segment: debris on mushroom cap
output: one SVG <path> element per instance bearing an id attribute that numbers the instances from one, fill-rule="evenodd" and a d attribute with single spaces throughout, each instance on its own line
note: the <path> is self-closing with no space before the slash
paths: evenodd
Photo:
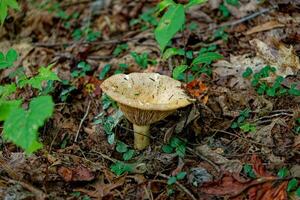
<path id="1" fill-rule="evenodd" d="M 127 106 L 144 110 L 169 111 L 173 111 L 179 108 L 184 107 L 192 103 L 193 99 L 192 99 L 186 95 L 183 89 L 181 89 L 181 82 L 173 79 L 167 76 L 156 73 L 132 73 L 128 75 L 122 74 L 114 75 L 104 81 L 101 85 L 102 90 L 109 96 L 113 99 L 119 103 Z"/>

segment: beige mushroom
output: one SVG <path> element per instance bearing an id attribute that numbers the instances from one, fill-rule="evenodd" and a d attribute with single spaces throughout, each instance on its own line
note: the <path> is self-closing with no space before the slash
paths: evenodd
<path id="1" fill-rule="evenodd" d="M 146 148 L 150 142 L 150 134 L 149 129 L 151 124 L 163 119 L 174 112 L 179 108 L 184 107 L 192 103 L 193 99 L 189 98 L 181 87 L 181 82 L 173 79 L 167 76 L 156 73 L 132 73 L 128 75 L 122 74 L 114 75 L 105 80 L 101 85 L 102 90 L 109 96 L 118 103 L 121 110 L 129 121 L 133 123 L 134 135 L 134 147 L 139 150 Z"/>

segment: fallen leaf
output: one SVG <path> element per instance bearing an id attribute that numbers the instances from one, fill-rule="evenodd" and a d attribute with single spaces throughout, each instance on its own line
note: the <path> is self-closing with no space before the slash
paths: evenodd
<path id="1" fill-rule="evenodd" d="M 246 32 L 245 31 L 245 35 L 249 35 L 255 33 L 264 31 L 271 30 L 275 28 L 284 27 L 285 25 L 275 20 L 274 20 L 261 24 L 260 24 L 252 28 Z"/>
<path id="2" fill-rule="evenodd" d="M 95 176 L 90 170 L 85 167 L 81 166 L 78 166 L 73 168 L 69 168 L 62 166 L 58 169 L 58 174 L 67 182 L 85 181 L 90 181 L 94 179 L 95 177 Z"/>

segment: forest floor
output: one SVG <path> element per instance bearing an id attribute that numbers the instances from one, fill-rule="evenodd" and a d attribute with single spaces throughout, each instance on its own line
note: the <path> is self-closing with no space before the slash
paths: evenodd
<path id="1" fill-rule="evenodd" d="M 51 68 L 61 80 L 44 83 L 43 92 L 50 94 L 55 102 L 55 111 L 39 131 L 43 148 L 32 155 L 25 155 L 22 150 L 13 144 L 0 139 L 0 199 L 53 199 L 57 200 L 64 199 L 210 199 L 255 199 L 270 200 L 299 199 L 300 193 L 300 85 L 299 64 L 300 44 L 300 4 L 295 1 L 276 0 L 261 2 L 254 0 L 240 0 L 236 6 L 221 0 L 210 0 L 206 3 L 191 8 L 186 14 L 186 28 L 172 39 L 172 46 L 184 49 L 187 58 L 177 55 L 164 60 L 153 33 L 158 21 L 154 8 L 160 1 L 142 0 L 138 1 L 124 0 L 99 0 L 57 1 L 40 0 L 36 1 L 20 1 L 21 11 L 11 11 L 0 31 L 0 51 L 4 52 L 13 47 L 20 55 L 14 69 L 22 71 L 27 77 L 37 75 L 39 67 L 54 64 Z M 100 86 L 104 80 L 115 73 L 152 72 L 172 76 L 172 69 L 180 64 L 183 60 L 195 56 L 202 51 L 216 51 L 224 57 L 210 64 L 187 71 L 181 80 L 186 91 L 198 101 L 151 126 L 151 145 L 143 151 L 134 150 L 132 125 L 122 115 L 113 101 L 101 91 Z M 17 91 L 16 97 L 24 100 L 25 109 L 29 100 L 38 95 L 38 91 L 25 87 Z M 1 85 L 16 80 L 8 76 L 10 69 L 1 71 L 0 76 Z"/>

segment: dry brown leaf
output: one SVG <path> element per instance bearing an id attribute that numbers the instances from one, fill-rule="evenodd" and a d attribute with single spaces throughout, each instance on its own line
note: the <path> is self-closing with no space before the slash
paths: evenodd
<path id="1" fill-rule="evenodd" d="M 284 27 L 285 25 L 275 20 L 273 20 L 262 24 L 260 24 L 252 28 L 246 32 L 245 31 L 245 35 L 248 35 L 259 32 L 270 30 L 275 28 Z"/>
<path id="2" fill-rule="evenodd" d="M 90 170 L 85 167 L 81 166 L 78 166 L 73 168 L 69 168 L 62 166 L 58 169 L 58 173 L 66 182 L 86 181 L 90 181 L 94 179 L 95 177 L 95 176 Z"/>

